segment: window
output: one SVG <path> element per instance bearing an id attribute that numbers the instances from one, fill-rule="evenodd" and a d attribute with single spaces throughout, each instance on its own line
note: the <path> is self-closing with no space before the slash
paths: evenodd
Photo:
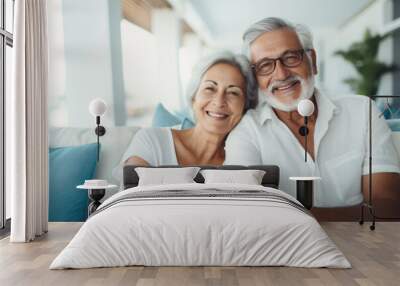
<path id="1" fill-rule="evenodd" d="M 1 230 L 0 237 L 5 230 L 5 226 L 9 227 L 9 223 L 5 223 L 10 216 L 10 211 L 7 202 L 10 196 L 6 193 L 5 182 L 5 103 L 5 99 L 7 94 L 11 92 L 11 75 L 10 75 L 12 64 L 13 33 L 14 11 L 14 0 L 0 0 L 0 226 Z"/>
<path id="2" fill-rule="evenodd" d="M 127 121 L 127 125 L 147 126 L 151 126 L 151 119 L 154 108 L 159 101 L 161 101 L 154 84 L 154 76 L 158 74 L 157 65 L 157 58 L 153 55 L 157 55 L 157 44 L 154 35 L 138 26 L 124 19 L 121 22 L 121 33 L 122 49 L 123 69 L 124 83 L 126 95 L 126 111 L 128 116 Z M 136 44 L 140 41 L 140 45 Z"/>

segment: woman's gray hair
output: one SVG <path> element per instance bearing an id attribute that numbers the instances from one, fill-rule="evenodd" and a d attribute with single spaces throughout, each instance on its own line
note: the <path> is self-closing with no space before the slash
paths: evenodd
<path id="1" fill-rule="evenodd" d="M 257 104 L 257 94 L 253 91 L 256 90 L 255 86 L 250 86 L 250 84 L 255 85 L 254 81 L 249 82 L 249 76 L 251 73 L 249 62 L 243 55 L 235 54 L 231 52 L 227 51 L 223 51 L 214 53 L 200 60 L 194 68 L 186 90 L 186 98 L 190 107 L 198 90 L 202 79 L 205 73 L 213 66 L 217 64 L 222 63 L 228 64 L 238 68 L 240 72 L 245 79 L 246 85 L 245 111 L 250 108 L 254 108 Z"/>
<path id="2" fill-rule="evenodd" d="M 265 33 L 284 28 L 287 28 L 295 31 L 304 50 L 305 49 L 313 49 L 313 37 L 311 32 L 306 26 L 299 24 L 295 25 L 283 19 L 274 17 L 270 17 L 261 20 L 255 23 L 248 28 L 243 35 L 243 44 L 242 51 L 245 56 L 251 61 L 250 44 L 254 41 L 260 36 Z"/>

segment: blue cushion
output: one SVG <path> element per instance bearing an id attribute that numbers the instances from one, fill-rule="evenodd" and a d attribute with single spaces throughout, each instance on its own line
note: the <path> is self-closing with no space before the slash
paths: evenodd
<path id="1" fill-rule="evenodd" d="M 178 114 L 174 114 L 167 110 L 162 103 L 159 103 L 156 107 L 153 118 L 152 123 L 152 127 L 170 127 L 178 125 L 181 125 L 181 129 L 193 128 L 194 124 L 188 117 L 183 115 L 183 113 Z"/>
<path id="2" fill-rule="evenodd" d="M 387 122 L 392 131 L 400 131 L 400 119 L 391 119 L 387 120 Z"/>
<path id="3" fill-rule="evenodd" d="M 187 129 L 192 128 L 194 127 L 194 123 L 190 120 L 188 118 L 184 118 L 181 124 L 181 129 Z"/>
<path id="4" fill-rule="evenodd" d="M 87 218 L 88 196 L 87 191 L 76 189 L 76 186 L 83 184 L 85 180 L 92 179 L 95 174 L 97 159 L 97 143 L 84 145 L 56 148 L 50 148 L 49 159 L 49 221 L 62 221 L 66 222 L 79 221 L 85 221 Z"/>
<path id="5" fill-rule="evenodd" d="M 152 127 L 169 127 L 180 124 L 181 120 L 173 114 L 166 109 L 163 105 L 164 104 L 159 103 L 156 107 L 152 122 Z"/>
<path id="6" fill-rule="evenodd" d="M 193 115 L 190 109 L 188 108 L 183 109 L 182 107 L 182 109 L 175 111 L 175 114 L 180 120 L 187 119 L 192 122 L 194 122 L 193 117 Z"/>

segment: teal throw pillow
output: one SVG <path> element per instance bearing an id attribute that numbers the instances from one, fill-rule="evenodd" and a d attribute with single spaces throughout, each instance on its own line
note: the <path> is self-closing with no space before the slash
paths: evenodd
<path id="1" fill-rule="evenodd" d="M 85 221 L 87 218 L 88 195 L 86 190 L 76 189 L 76 186 L 83 184 L 85 180 L 93 179 L 96 170 L 97 158 L 97 143 L 83 145 L 55 148 L 50 148 L 49 153 L 49 221 L 59 221 L 66 222 Z"/>
<path id="2" fill-rule="evenodd" d="M 174 114 L 166 109 L 162 103 L 159 103 L 156 107 L 153 118 L 152 123 L 152 127 L 170 127 L 178 125 L 182 126 L 181 127 L 181 129 L 185 129 L 194 127 L 194 123 L 187 117 L 183 115 L 182 117 L 183 113 Z"/>
<path id="3" fill-rule="evenodd" d="M 387 121 L 387 122 L 391 130 L 396 132 L 400 131 L 400 119 L 390 119 L 388 120 Z"/>
<path id="4" fill-rule="evenodd" d="M 173 114 L 166 109 L 162 103 L 159 103 L 156 107 L 153 118 L 152 123 L 152 127 L 169 127 L 177 125 L 181 123 L 181 120 Z"/>
<path id="5" fill-rule="evenodd" d="M 194 123 L 190 120 L 188 118 L 184 118 L 181 124 L 181 129 L 187 129 L 192 128 L 194 127 Z"/>

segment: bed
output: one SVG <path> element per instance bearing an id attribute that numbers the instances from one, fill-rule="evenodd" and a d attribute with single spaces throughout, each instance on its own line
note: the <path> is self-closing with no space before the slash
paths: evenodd
<path id="1" fill-rule="evenodd" d="M 350 264 L 343 254 L 330 239 L 312 215 L 298 201 L 278 189 L 279 183 L 279 168 L 275 166 L 201 166 L 202 170 L 214 169 L 237 170 L 264 170 L 261 185 L 254 185 L 231 183 L 204 183 L 204 179 L 200 173 L 194 178 L 194 183 L 140 186 L 136 166 L 126 166 L 124 170 L 124 190 L 107 199 L 84 224 L 72 240 L 50 265 L 50 269 L 109 267 L 136 265 L 153 266 L 277 266 L 351 268 Z"/>

